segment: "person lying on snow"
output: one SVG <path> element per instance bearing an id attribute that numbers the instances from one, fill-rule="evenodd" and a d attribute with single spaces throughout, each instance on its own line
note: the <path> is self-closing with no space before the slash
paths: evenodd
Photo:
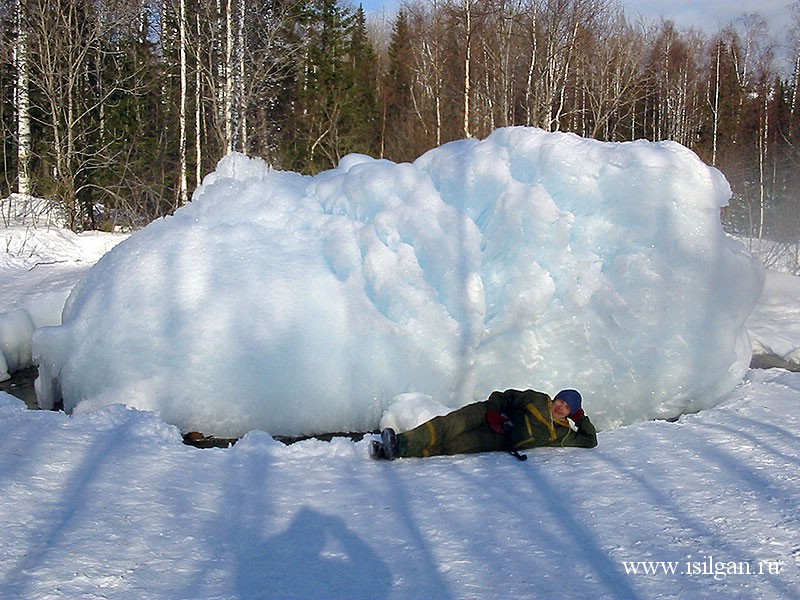
<path id="1" fill-rule="evenodd" d="M 582 409 L 582 399 L 580 393 L 572 389 L 561 390 L 552 400 L 547 394 L 538 391 L 509 389 L 503 392 L 494 391 L 486 401 L 473 403 L 445 415 L 436 417 L 407 432 L 397 434 L 390 427 L 381 431 L 381 441 L 371 441 L 370 454 L 373 458 L 392 460 L 403 457 L 422 457 L 496 451 L 507 451 L 523 461 L 527 458 L 518 451 L 543 446 L 566 446 L 591 448 L 597 445 L 596 429 Z"/>

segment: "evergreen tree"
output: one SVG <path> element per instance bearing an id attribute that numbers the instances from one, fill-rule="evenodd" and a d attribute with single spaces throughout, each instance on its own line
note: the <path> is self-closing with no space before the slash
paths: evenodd
<path id="1" fill-rule="evenodd" d="M 343 111 L 342 120 L 343 146 L 347 152 L 356 152 L 376 156 L 380 153 L 380 113 L 378 104 L 378 89 L 379 73 L 377 57 L 368 37 L 365 14 L 363 8 L 359 7 L 352 22 L 347 64 L 343 74 L 349 90 L 346 107 Z"/>
<path id="2" fill-rule="evenodd" d="M 415 119 L 413 113 L 413 71 L 414 59 L 411 34 L 407 14 L 403 9 L 396 17 L 388 50 L 389 65 L 384 80 L 383 114 L 384 124 L 383 146 L 386 157 L 396 161 L 412 161 L 417 150 L 413 144 L 412 130 L 415 126 Z"/>
<path id="3" fill-rule="evenodd" d="M 177 184 L 176 172 L 177 166 L 176 156 L 177 134 L 170 101 L 165 101 L 169 96 L 169 87 L 162 83 L 167 80 L 164 62 L 159 59 L 160 50 L 153 36 L 157 15 L 143 9 L 139 14 L 133 15 L 129 26 L 120 27 L 113 37 L 113 52 L 107 54 L 102 65 L 102 80 L 106 82 L 120 81 L 130 73 L 129 85 L 107 90 L 108 98 L 104 106 L 101 136 L 103 152 L 103 161 L 96 174 L 96 187 L 102 191 L 101 203 L 104 210 L 102 226 L 137 227 L 168 213 L 174 204 Z"/>
<path id="4" fill-rule="evenodd" d="M 248 144 L 244 149 L 246 153 L 263 157 L 276 166 L 284 166 L 281 148 L 281 140 L 284 135 L 294 135 L 285 125 L 290 122 L 296 98 L 296 88 L 294 84 L 297 78 L 296 65 L 303 46 L 295 32 L 297 22 L 302 22 L 300 8 L 291 0 L 259 0 L 248 7 L 245 31 L 245 46 L 243 50 L 248 75 L 244 77 L 246 118 Z"/>
<path id="5" fill-rule="evenodd" d="M 289 167 L 298 171 L 312 173 L 335 166 L 341 155 L 339 127 L 347 89 L 343 71 L 348 48 L 348 31 L 351 15 L 344 9 L 338 6 L 337 0 L 310 0 L 304 11 L 298 24 L 303 45 L 303 54 L 297 65 L 295 100 L 289 128 L 286 151 Z"/>

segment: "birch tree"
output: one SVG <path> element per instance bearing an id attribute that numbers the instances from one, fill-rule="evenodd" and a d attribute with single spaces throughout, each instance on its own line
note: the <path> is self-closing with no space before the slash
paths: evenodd
<path id="1" fill-rule="evenodd" d="M 52 174 L 51 195 L 62 204 L 73 229 L 94 226 L 93 195 L 97 187 L 94 175 L 110 161 L 108 152 L 112 139 L 104 135 L 106 105 L 112 97 L 131 93 L 134 74 L 121 59 L 121 52 L 113 42 L 119 31 L 136 19 L 138 7 L 121 0 L 100 5 L 90 0 L 29 0 L 22 5 L 27 9 L 28 37 L 28 62 L 30 81 L 36 85 L 36 106 L 32 103 L 31 110 L 42 116 L 39 125 L 50 140 L 45 150 L 40 152 L 41 160 L 50 167 Z"/>
<path id="2" fill-rule="evenodd" d="M 606 140 L 623 140 L 632 135 L 629 124 L 642 94 L 641 86 L 640 67 L 643 60 L 644 42 L 642 35 L 632 27 L 621 13 L 615 11 L 586 38 L 591 41 L 580 55 L 576 66 L 580 80 L 580 87 L 586 106 L 587 118 L 581 133 L 588 136 Z"/>
<path id="3" fill-rule="evenodd" d="M 471 115 L 470 111 L 471 91 L 471 71 L 473 28 L 472 21 L 472 0 L 462 0 L 463 4 L 464 32 L 464 67 L 463 110 L 463 134 L 464 138 L 468 138 L 472 137 L 471 128 Z"/>
<path id="4" fill-rule="evenodd" d="M 15 97 L 15 106 L 17 121 L 17 190 L 19 194 L 27 195 L 31 193 L 31 186 L 29 170 L 29 163 L 31 152 L 31 131 L 29 93 L 28 40 L 28 27 L 22 5 L 22 0 L 17 0 L 15 18 L 17 35 L 15 46 L 15 63 L 17 74 Z"/>
<path id="5" fill-rule="evenodd" d="M 419 10 L 411 11 L 413 36 L 416 41 L 411 51 L 414 56 L 413 81 L 410 99 L 412 103 L 412 109 L 416 117 L 415 121 L 425 134 L 417 137 L 416 150 L 415 154 L 441 144 L 445 138 L 445 113 L 446 76 L 450 68 L 450 64 L 445 37 L 446 26 L 445 3 L 434 0 L 418 5 Z"/>
<path id="6" fill-rule="evenodd" d="M 524 61 L 520 59 L 524 38 L 524 32 L 520 24 L 523 10 L 520 0 L 484 0 L 478 4 L 479 10 L 487 15 L 480 37 L 481 60 L 476 66 L 478 86 L 475 91 L 475 107 L 476 121 L 480 124 L 479 135 L 484 135 L 499 126 L 506 126 L 515 123 L 515 99 L 519 91 L 520 82 L 525 80 L 519 76 L 524 70 Z"/>
<path id="7" fill-rule="evenodd" d="M 179 25 L 180 85 L 179 132 L 179 169 L 178 206 L 185 204 L 188 200 L 187 165 L 187 97 L 188 93 L 187 72 L 187 18 L 185 0 L 179 0 Z"/>

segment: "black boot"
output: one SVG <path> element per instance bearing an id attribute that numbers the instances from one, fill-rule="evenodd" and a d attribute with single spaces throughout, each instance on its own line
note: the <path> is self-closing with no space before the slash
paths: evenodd
<path id="1" fill-rule="evenodd" d="M 381 433 L 383 452 L 386 459 L 393 460 L 400 457 L 399 442 L 394 430 L 390 428 L 386 428 Z"/>
<path id="2" fill-rule="evenodd" d="M 369 453 L 370 458 L 377 460 L 380 459 L 387 459 L 384 451 L 384 447 L 382 443 L 378 441 L 373 440 L 370 442 Z"/>

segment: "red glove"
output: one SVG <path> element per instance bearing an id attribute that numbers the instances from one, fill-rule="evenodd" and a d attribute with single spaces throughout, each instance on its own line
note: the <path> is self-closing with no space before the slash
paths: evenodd
<path id="1" fill-rule="evenodd" d="M 513 424 L 509 418 L 504 414 L 496 410 L 489 410 L 486 414 L 486 421 L 489 427 L 498 434 L 504 435 L 511 430 Z"/>
<path id="2" fill-rule="evenodd" d="M 584 415 L 584 410 L 581 408 L 575 412 L 568 416 L 573 422 L 577 424 L 580 420 L 584 418 L 585 414 Z"/>

